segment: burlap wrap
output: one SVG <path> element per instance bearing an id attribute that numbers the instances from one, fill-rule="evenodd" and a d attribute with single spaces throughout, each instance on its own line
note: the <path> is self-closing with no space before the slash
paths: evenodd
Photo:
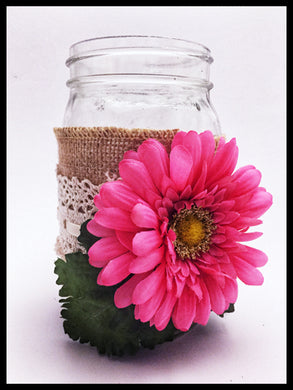
<path id="1" fill-rule="evenodd" d="M 60 229 L 55 248 L 59 257 L 65 259 L 65 254 L 85 250 L 78 242 L 76 231 L 79 231 L 80 224 L 92 217 L 97 210 L 92 199 L 99 189 L 99 185 L 107 181 L 119 178 L 118 164 L 123 158 L 124 153 L 129 150 L 136 150 L 143 141 L 149 138 L 154 138 L 160 141 L 169 153 L 173 138 L 178 130 L 165 130 L 129 129 L 110 127 L 64 127 L 54 129 L 58 144 L 58 151 L 59 157 L 57 167 L 58 193 L 58 216 Z"/>
<path id="2" fill-rule="evenodd" d="M 93 184 L 98 185 L 108 180 L 119 176 L 118 165 L 123 158 L 124 153 L 129 150 L 137 150 L 138 146 L 145 140 L 149 138 L 154 138 L 161 142 L 166 148 L 170 152 L 171 142 L 178 129 L 168 130 L 130 129 L 111 127 L 64 127 L 62 128 L 53 128 L 58 142 L 59 161 L 57 167 L 57 173 L 69 177 L 76 177 L 80 180 L 86 179 L 90 180 Z"/>

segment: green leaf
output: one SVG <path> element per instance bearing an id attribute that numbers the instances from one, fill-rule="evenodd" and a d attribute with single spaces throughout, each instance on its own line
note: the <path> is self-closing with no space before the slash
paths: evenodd
<path id="1" fill-rule="evenodd" d="M 82 343 L 89 343 L 93 346 L 97 347 L 100 353 L 106 353 L 109 355 L 121 355 L 126 352 L 133 353 L 138 350 L 139 344 L 136 333 L 135 325 L 131 318 L 131 314 L 124 310 L 117 317 L 117 311 L 110 297 L 104 296 L 103 299 L 97 299 L 89 296 L 76 299 L 72 299 L 66 304 L 66 308 L 62 310 L 62 317 L 65 319 L 64 324 L 64 331 L 74 340 L 78 340 Z"/>
<path id="2" fill-rule="evenodd" d="M 167 341 L 171 341 L 178 335 L 183 333 L 176 329 L 173 325 L 171 321 L 170 321 L 166 328 L 162 331 L 158 331 L 155 327 L 150 327 L 148 323 L 140 323 L 139 332 L 140 339 L 141 341 L 141 345 L 146 348 L 152 349 L 158 344 L 159 344 L 163 343 Z"/>
<path id="3" fill-rule="evenodd" d="M 90 293 L 91 292 L 96 292 L 99 286 L 92 283 L 87 283 L 91 281 L 95 282 L 97 278 L 97 269 L 91 266 L 85 259 L 86 255 L 82 256 L 81 252 L 77 252 L 69 255 L 65 255 L 66 261 L 59 259 L 55 263 L 55 273 L 59 276 L 56 282 L 59 285 L 63 285 L 59 292 L 60 297 L 65 297 L 72 296 L 78 298 Z"/>
<path id="4" fill-rule="evenodd" d="M 95 346 L 101 354 L 113 355 L 134 354 L 142 347 L 153 349 L 158 344 L 172 340 L 183 332 L 178 331 L 173 325 L 171 321 L 163 331 L 158 331 L 154 326 L 150 327 L 148 323 L 143 323 L 134 319 L 134 308 L 132 305 L 123 309 L 118 309 L 114 304 L 114 294 L 117 287 L 107 287 L 97 285 L 97 276 L 99 271 L 88 263 L 88 255 L 78 252 L 66 255 L 66 262 L 60 259 L 55 262 L 55 272 L 58 276 L 56 283 L 62 286 L 59 292 L 60 297 L 64 297 L 60 301 L 62 305 L 61 315 L 64 320 L 63 324 L 65 333 L 69 335 L 69 337 L 82 343 L 90 343 L 90 345 Z"/>

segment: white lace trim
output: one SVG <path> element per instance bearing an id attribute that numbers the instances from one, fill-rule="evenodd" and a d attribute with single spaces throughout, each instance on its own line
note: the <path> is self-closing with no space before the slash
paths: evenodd
<path id="1" fill-rule="evenodd" d="M 57 213 L 60 226 L 60 233 L 57 239 L 55 248 L 58 256 L 64 258 L 65 254 L 80 251 L 84 253 L 87 251 L 79 244 L 78 239 L 80 225 L 86 220 L 94 217 L 94 214 L 98 211 L 94 204 L 94 197 L 99 191 L 101 185 L 99 186 L 92 184 L 88 179 L 80 180 L 75 177 L 70 179 L 67 177 L 59 174 L 57 175 L 58 189 L 58 206 Z"/>

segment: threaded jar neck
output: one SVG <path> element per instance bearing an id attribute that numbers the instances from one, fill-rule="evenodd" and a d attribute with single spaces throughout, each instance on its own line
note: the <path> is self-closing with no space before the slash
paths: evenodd
<path id="1" fill-rule="evenodd" d="M 70 70 L 70 78 L 66 84 L 70 87 L 80 84 L 97 83 L 107 83 L 107 80 L 121 82 L 140 83 L 142 79 L 146 83 L 175 84 L 195 86 L 211 89 L 213 84 L 209 81 L 210 65 L 213 61 L 208 48 L 200 44 L 186 40 L 154 36 L 130 35 L 126 36 L 112 36 L 95 38 L 75 43 L 70 48 L 70 55 L 66 62 Z"/>

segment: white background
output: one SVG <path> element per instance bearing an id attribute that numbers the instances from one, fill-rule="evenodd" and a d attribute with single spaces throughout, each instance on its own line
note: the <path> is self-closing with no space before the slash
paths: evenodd
<path id="1" fill-rule="evenodd" d="M 7 7 L 8 42 L 7 47 L 8 112 L 7 149 L 8 153 L 7 272 L 8 319 L 7 364 L 7 383 L 265 383 L 286 383 L 286 292 L 285 177 L 286 162 L 285 107 L 286 7 L 162 7 Z M 58 228 L 56 216 L 57 194 L 55 171 L 57 159 L 57 145 L 52 128 L 61 125 L 68 94 L 65 82 L 70 74 L 64 64 L 71 43 L 94 37 L 125 34 L 161 35 L 197 41 L 209 47 L 214 58 L 211 68 L 211 80 L 214 84 L 211 99 L 218 113 L 223 131 L 228 138 L 236 136 L 240 151 L 239 165 L 252 164 L 263 172 L 262 185 L 274 196 L 274 205 L 263 217 L 263 236 L 250 244 L 269 254 L 269 262 L 262 270 L 266 281 L 261 288 L 241 285 L 235 313 L 226 315 L 224 319 L 212 315 L 206 327 L 196 327 L 188 334 L 172 343 L 166 343 L 153 350 L 141 350 L 135 357 L 111 358 L 100 356 L 95 349 L 72 341 L 63 332 L 54 267 L 55 255 L 54 246 Z"/>

